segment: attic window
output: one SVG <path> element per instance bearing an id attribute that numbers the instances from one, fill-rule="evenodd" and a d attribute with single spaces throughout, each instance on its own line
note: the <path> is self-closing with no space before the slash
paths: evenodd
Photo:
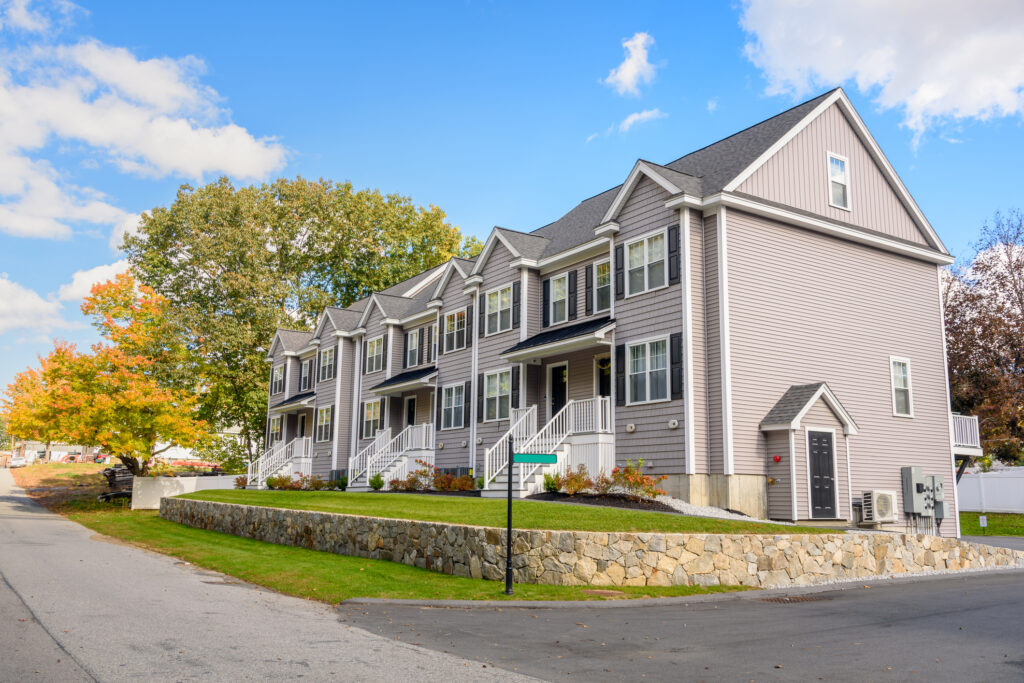
<path id="1" fill-rule="evenodd" d="M 831 206 L 850 211 L 849 198 L 848 175 L 847 169 L 848 161 L 843 157 L 829 153 L 828 158 L 829 190 L 829 202 Z"/>

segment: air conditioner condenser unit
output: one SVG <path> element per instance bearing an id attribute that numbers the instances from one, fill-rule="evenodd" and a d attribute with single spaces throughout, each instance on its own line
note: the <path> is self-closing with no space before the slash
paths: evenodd
<path id="1" fill-rule="evenodd" d="M 897 501 L 896 492 L 890 491 L 873 490 L 863 492 L 863 523 L 891 523 L 897 521 Z"/>

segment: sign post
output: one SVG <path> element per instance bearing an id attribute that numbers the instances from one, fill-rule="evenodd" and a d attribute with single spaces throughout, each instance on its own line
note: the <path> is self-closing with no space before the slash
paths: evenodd
<path id="1" fill-rule="evenodd" d="M 505 595 L 513 595 L 512 551 L 513 547 L 512 532 L 512 492 L 513 464 L 520 464 L 520 477 L 524 476 L 523 464 L 553 464 L 557 462 L 556 454 L 511 453 L 509 458 L 507 478 L 507 518 L 506 551 Z M 509 450 L 512 448 L 510 443 Z"/>
<path id="2" fill-rule="evenodd" d="M 979 526 L 983 529 L 985 534 L 987 534 L 987 515 L 980 515 L 978 519 L 979 521 Z"/>

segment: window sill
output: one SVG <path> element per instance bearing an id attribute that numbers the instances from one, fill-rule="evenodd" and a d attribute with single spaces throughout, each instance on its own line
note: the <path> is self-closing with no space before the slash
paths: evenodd
<path id="1" fill-rule="evenodd" d="M 647 401 L 637 402 L 633 402 L 627 401 L 626 406 L 624 407 L 639 406 L 643 406 L 662 403 L 668 403 L 674 400 L 669 397 L 669 398 L 651 400 Z"/>
<path id="2" fill-rule="evenodd" d="M 907 419 L 913 419 L 914 417 L 913 413 L 907 414 L 899 414 L 894 412 L 893 415 L 894 418 Z"/>
<path id="3" fill-rule="evenodd" d="M 673 285 L 667 284 L 655 288 L 647 289 L 642 291 L 625 295 L 623 299 L 627 299 L 659 291 L 668 288 Z"/>
<path id="4" fill-rule="evenodd" d="M 443 432 L 449 432 L 462 430 L 466 428 L 465 426 L 461 426 L 457 427 L 448 427 L 446 428 L 442 427 L 440 431 Z"/>
<path id="5" fill-rule="evenodd" d="M 510 418 L 507 417 L 505 418 L 484 419 L 483 422 L 485 424 L 489 423 L 493 423 L 508 422 Z"/>
<path id="6" fill-rule="evenodd" d="M 518 328 L 512 327 L 510 328 L 493 332 L 485 332 L 484 337 L 482 338 L 487 338 L 500 335 L 511 331 Z"/>
<path id="7" fill-rule="evenodd" d="M 848 207 L 846 207 L 839 205 L 834 204 L 830 202 L 829 205 L 832 208 L 839 209 L 848 212 L 852 213 L 852 209 Z"/>

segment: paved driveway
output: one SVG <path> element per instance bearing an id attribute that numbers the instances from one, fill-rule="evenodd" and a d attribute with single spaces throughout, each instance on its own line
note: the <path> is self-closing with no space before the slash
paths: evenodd
<path id="1" fill-rule="evenodd" d="M 1002 536 L 963 536 L 962 539 L 966 541 L 978 543 L 1024 551 L 1024 537 Z"/>
<path id="2" fill-rule="evenodd" d="M 476 662 L 372 634 L 339 620 L 334 608 L 258 589 L 213 572 L 203 571 L 169 557 L 98 539 L 91 531 L 42 509 L 14 486 L 9 471 L 0 468 L 0 681 L 239 680 L 325 679 L 364 680 L 486 680 L 516 677 Z"/>

